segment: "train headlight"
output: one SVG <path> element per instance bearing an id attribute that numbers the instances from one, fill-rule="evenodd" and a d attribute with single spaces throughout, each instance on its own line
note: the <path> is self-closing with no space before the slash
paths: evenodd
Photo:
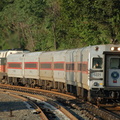
<path id="1" fill-rule="evenodd" d="M 113 51 L 120 51 L 120 47 L 111 47 L 110 50 Z"/>
<path id="2" fill-rule="evenodd" d="M 116 49 L 113 47 L 111 47 L 111 51 L 114 51 Z"/>
<path id="3" fill-rule="evenodd" d="M 120 51 L 120 47 L 118 47 L 117 50 Z"/>

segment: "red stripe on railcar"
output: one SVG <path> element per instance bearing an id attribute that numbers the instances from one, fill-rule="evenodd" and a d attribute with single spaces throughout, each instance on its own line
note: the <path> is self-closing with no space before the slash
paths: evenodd
<path id="1" fill-rule="evenodd" d="M 55 61 L 57 62 L 53 62 L 56 63 L 66 63 L 63 61 Z"/>
<path id="2" fill-rule="evenodd" d="M 40 68 L 40 70 L 54 70 L 51 68 Z"/>
<path id="3" fill-rule="evenodd" d="M 56 71 L 64 71 L 64 69 L 53 69 Z"/>

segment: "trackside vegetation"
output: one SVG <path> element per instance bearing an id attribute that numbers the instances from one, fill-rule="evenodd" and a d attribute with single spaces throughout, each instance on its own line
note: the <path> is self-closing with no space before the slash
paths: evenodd
<path id="1" fill-rule="evenodd" d="M 120 0 L 0 0 L 0 50 L 12 48 L 24 48 L 28 49 L 32 51 L 44 51 L 59 50 L 66 49 L 77 48 L 90 45 L 101 44 L 106 44 L 117 41 L 120 43 Z"/>

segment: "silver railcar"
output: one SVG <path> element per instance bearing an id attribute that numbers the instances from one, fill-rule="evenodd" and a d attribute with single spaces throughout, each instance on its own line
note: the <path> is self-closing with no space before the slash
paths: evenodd
<path id="1" fill-rule="evenodd" d="M 90 46 L 82 48 L 70 50 L 58 51 L 37 53 L 37 52 L 30 53 L 23 56 L 20 56 L 20 54 L 16 55 L 19 59 L 14 59 L 14 55 L 9 55 L 9 57 L 7 57 L 8 65 L 10 61 L 11 62 L 22 62 L 18 60 L 21 58 L 24 62 L 22 71 L 19 72 L 19 68 L 16 72 L 16 69 L 12 69 L 8 66 L 8 77 L 19 77 L 23 78 L 23 81 L 29 79 L 35 79 L 35 85 L 43 87 L 45 89 L 53 89 L 51 88 L 57 89 L 64 92 L 70 92 L 77 95 L 77 96 L 81 96 L 89 100 L 100 98 L 102 99 L 107 98 L 120 99 L 120 45 L 117 45 L 110 44 L 106 45 L 100 45 Z M 38 64 L 38 69 L 34 69 L 33 65 L 34 66 L 37 66 Z M 13 70 L 13 72 L 11 75 L 11 70 Z M 24 73 L 22 77 L 21 73 Z M 26 68 L 31 68 L 29 69 Z M 39 73 L 39 78 L 38 76 Z"/>

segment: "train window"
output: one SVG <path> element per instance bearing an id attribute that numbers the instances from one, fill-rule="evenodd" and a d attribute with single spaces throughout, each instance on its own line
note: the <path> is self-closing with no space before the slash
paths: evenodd
<path id="1" fill-rule="evenodd" d="M 93 61 L 92 68 L 97 69 L 103 68 L 102 67 L 102 58 L 93 58 Z"/>
<path id="2" fill-rule="evenodd" d="M 29 68 L 33 69 L 37 69 L 37 63 L 25 63 L 25 69 L 31 69 Z"/>
<path id="3" fill-rule="evenodd" d="M 21 67 L 21 63 L 8 63 L 8 68 L 15 68 L 13 69 L 17 68 L 15 69 L 21 69 L 22 65 Z"/>
<path id="4" fill-rule="evenodd" d="M 54 69 L 64 69 L 64 64 L 62 63 L 54 63 Z"/>
<path id="5" fill-rule="evenodd" d="M 110 61 L 110 69 L 120 69 L 120 58 L 111 58 Z"/>

